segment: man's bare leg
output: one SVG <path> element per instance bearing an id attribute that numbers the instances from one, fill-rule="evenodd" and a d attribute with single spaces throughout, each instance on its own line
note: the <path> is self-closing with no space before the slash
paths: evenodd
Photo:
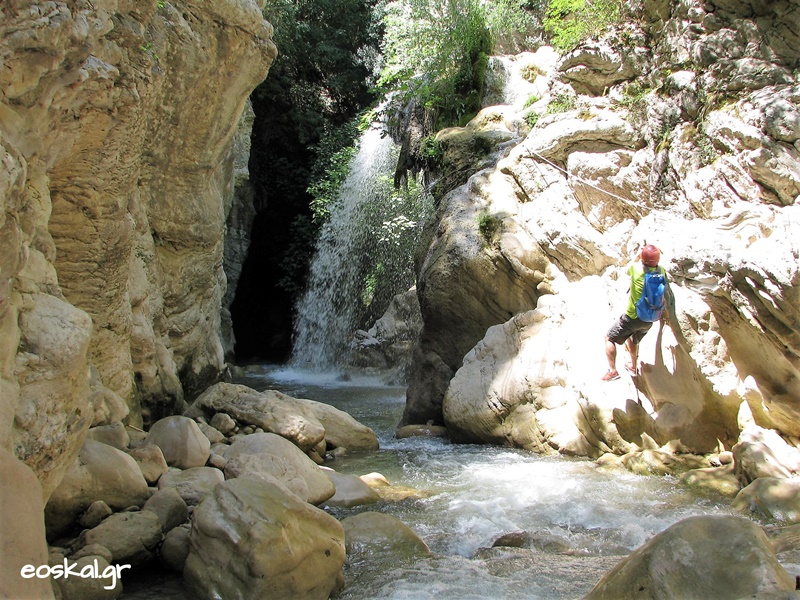
<path id="1" fill-rule="evenodd" d="M 601 378 L 605 381 L 608 381 L 619 378 L 619 374 L 616 369 L 616 353 L 617 355 L 616 345 L 610 339 L 606 338 L 606 354 L 609 367 L 609 371 Z"/>
<path id="2" fill-rule="evenodd" d="M 638 344 L 631 338 L 626 339 L 626 348 L 629 354 L 630 359 L 630 363 L 626 364 L 626 368 L 630 373 L 635 375 L 638 374 L 638 367 L 637 363 L 638 357 Z"/>

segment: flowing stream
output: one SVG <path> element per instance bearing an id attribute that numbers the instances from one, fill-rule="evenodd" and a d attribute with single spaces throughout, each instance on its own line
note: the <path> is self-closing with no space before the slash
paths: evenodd
<path id="1" fill-rule="evenodd" d="M 692 515 L 725 513 L 730 500 L 714 495 L 701 495 L 679 485 L 674 477 L 644 477 L 617 470 L 608 471 L 597 468 L 593 461 L 564 457 L 543 457 L 526 451 L 487 446 L 452 444 L 443 439 L 421 438 L 394 439 L 393 435 L 404 405 L 404 388 L 383 385 L 375 379 L 354 376 L 348 381 L 339 381 L 336 376 L 282 367 L 250 366 L 245 384 L 257 389 L 279 389 L 296 397 L 313 399 L 335 405 L 374 429 L 382 446 L 378 451 L 356 454 L 328 463 L 335 470 L 356 475 L 380 472 L 394 485 L 412 487 L 419 491 L 419 498 L 343 510 L 328 510 L 339 519 L 366 510 L 377 510 L 395 516 L 411 527 L 429 546 L 434 556 L 407 563 L 386 562 L 379 556 L 346 567 L 347 587 L 339 597 L 349 599 L 430 599 L 509 598 L 568 599 L 581 597 L 621 558 L 673 523 Z M 538 551 L 511 548 L 486 550 L 501 534 L 527 530 L 541 541 L 542 549 Z"/>

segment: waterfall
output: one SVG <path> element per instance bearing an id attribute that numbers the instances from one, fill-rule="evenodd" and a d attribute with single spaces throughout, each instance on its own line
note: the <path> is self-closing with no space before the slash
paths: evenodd
<path id="1" fill-rule="evenodd" d="M 504 55 L 490 56 L 487 65 L 484 95 L 482 101 L 482 106 L 502 105 L 512 105 L 520 110 L 532 94 L 543 95 L 547 88 L 536 84 L 534 76 L 532 81 L 525 77 L 525 70 L 529 67 L 531 59 L 538 54 L 543 56 L 548 53 L 540 51 L 535 54 L 529 53 L 522 53 L 518 55 L 508 56 Z"/>
<path id="2" fill-rule="evenodd" d="M 348 174 L 338 193 L 338 200 L 331 209 L 329 221 L 323 226 L 312 263 L 306 292 L 297 307 L 292 364 L 317 370 L 325 370 L 346 365 L 349 346 L 360 316 L 365 276 L 380 250 L 379 236 L 382 222 L 386 217 L 385 207 L 391 203 L 393 188 L 390 182 L 398 152 L 394 144 L 381 125 L 374 123 L 360 138 L 357 152 L 350 164 Z"/>

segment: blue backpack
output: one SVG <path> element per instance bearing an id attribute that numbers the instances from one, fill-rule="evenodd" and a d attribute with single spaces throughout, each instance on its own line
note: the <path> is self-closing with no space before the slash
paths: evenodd
<path id="1" fill-rule="evenodd" d="M 666 304 L 664 296 L 666 287 L 666 278 L 664 273 L 660 268 L 655 271 L 649 271 L 645 268 L 644 281 L 642 295 L 635 307 L 638 318 L 643 321 L 648 322 L 653 322 L 658 321 L 661 317 Z"/>

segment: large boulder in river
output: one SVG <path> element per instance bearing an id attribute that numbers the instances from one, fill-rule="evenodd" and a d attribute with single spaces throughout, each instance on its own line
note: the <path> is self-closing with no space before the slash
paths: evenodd
<path id="1" fill-rule="evenodd" d="M 280 486 L 257 480 L 233 479 L 219 485 L 210 496 L 197 507 L 193 515 L 190 537 L 190 549 L 184 568 L 184 579 L 196 598 L 291 598 L 299 600 L 326 600 L 335 587 L 345 559 L 344 532 L 341 524 L 331 516 L 286 492 Z"/>
<path id="2" fill-rule="evenodd" d="M 125 453 L 111 446 L 90 439 L 86 439 L 79 455 L 51 496 L 45 508 L 45 519 L 49 538 L 62 534 L 76 521 L 78 516 L 95 501 L 102 500 L 112 509 L 121 510 L 133 505 L 140 506 L 151 496 L 147 484 L 135 460 Z"/>
<path id="3" fill-rule="evenodd" d="M 333 483 L 323 470 L 291 442 L 280 436 L 270 433 L 256 433 L 244 437 L 232 444 L 225 454 L 226 464 L 224 471 L 227 479 L 240 478 L 262 478 L 266 475 L 268 481 L 273 477 L 302 500 L 317 505 L 333 496 L 336 490 Z"/>
<path id="4" fill-rule="evenodd" d="M 378 449 L 377 438 L 372 430 L 358 422 L 346 413 L 331 406 L 311 400 L 294 398 L 275 390 L 256 391 L 244 385 L 224 383 L 218 383 L 199 396 L 185 414 L 192 418 L 202 416 L 211 420 L 219 413 L 224 413 L 241 423 L 260 427 L 265 431 L 277 434 L 290 440 L 304 451 L 310 451 L 323 440 L 332 447 L 344 447 L 352 451 Z"/>
<path id="5" fill-rule="evenodd" d="M 750 520 L 732 516 L 701 516 L 685 519 L 657 535 L 622 561 L 602 578 L 584 600 L 632 600 L 645 597 L 658 598 L 742 598 L 796 589 L 794 580 L 779 563 L 764 532 Z"/>

